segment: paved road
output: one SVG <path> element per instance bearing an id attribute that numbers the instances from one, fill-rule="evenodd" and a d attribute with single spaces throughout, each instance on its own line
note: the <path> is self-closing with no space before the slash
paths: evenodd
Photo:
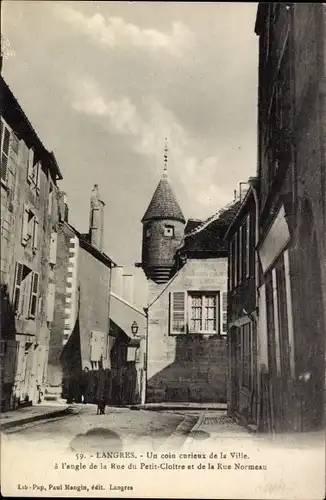
<path id="1" fill-rule="evenodd" d="M 188 432 L 198 419 L 200 412 L 192 412 L 191 418 L 187 417 L 187 411 L 181 411 L 176 412 L 170 411 L 159 412 L 142 410 L 133 410 L 126 408 L 106 408 L 106 415 L 96 415 L 96 405 L 78 405 L 76 409 L 79 413 L 61 418 L 24 425 L 5 433 L 5 438 L 8 443 L 28 445 L 40 446 L 53 447 L 63 449 L 67 448 L 94 447 L 98 450 L 130 448 L 141 445 L 147 448 L 156 449 L 164 444 L 169 437 L 186 418 L 186 425 Z"/>

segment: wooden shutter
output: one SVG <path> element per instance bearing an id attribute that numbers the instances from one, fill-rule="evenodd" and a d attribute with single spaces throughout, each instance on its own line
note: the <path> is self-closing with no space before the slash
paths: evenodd
<path id="1" fill-rule="evenodd" d="M 37 217 L 34 216 L 33 223 L 33 250 L 37 250 L 38 249 L 39 231 L 39 222 L 37 218 Z"/>
<path id="2" fill-rule="evenodd" d="M 227 296 L 228 296 L 227 292 L 222 292 L 222 332 L 220 333 L 225 334 L 227 333 Z"/>
<path id="3" fill-rule="evenodd" d="M 31 285 L 30 302 L 29 313 L 29 317 L 34 318 L 35 318 L 37 309 L 38 294 L 39 282 L 39 274 L 35 272 L 32 273 Z"/>
<path id="4" fill-rule="evenodd" d="M 35 171 L 36 169 L 34 167 L 34 150 L 32 149 L 28 149 L 28 161 L 27 178 L 28 182 L 34 184 L 35 182 Z"/>
<path id="5" fill-rule="evenodd" d="M 36 193 L 39 194 L 40 194 L 41 180 L 42 168 L 40 160 L 36 165 L 35 167 L 36 173 L 35 172 L 36 180 Z"/>
<path id="6" fill-rule="evenodd" d="M 53 196 L 53 188 L 52 184 L 50 184 L 49 189 L 48 206 L 48 215 L 52 216 L 52 212 Z"/>
<path id="7" fill-rule="evenodd" d="M 14 291 L 13 298 L 14 312 L 20 312 L 20 304 L 21 286 L 23 275 L 23 265 L 17 261 L 16 265 L 15 276 Z"/>
<path id="8" fill-rule="evenodd" d="M 49 263 L 52 264 L 56 264 L 57 245 L 57 234 L 56 232 L 52 232 L 51 235 L 50 246 L 50 250 Z"/>
<path id="9" fill-rule="evenodd" d="M 29 222 L 29 210 L 28 205 L 25 204 L 24 207 L 23 217 L 22 224 L 22 245 L 26 246 L 27 243 L 31 235 L 30 233 Z"/>
<path id="10" fill-rule="evenodd" d="M 9 155 L 10 139 L 10 132 L 8 128 L 1 122 L 1 180 L 5 181 L 6 182 L 7 177 L 8 159 Z"/>
<path id="11" fill-rule="evenodd" d="M 246 249 L 247 253 L 246 260 L 246 276 L 247 278 L 250 277 L 250 258 L 251 254 L 250 249 L 251 248 L 250 241 L 251 237 L 250 236 L 250 214 L 248 214 L 246 221 Z"/>
<path id="12" fill-rule="evenodd" d="M 170 334 L 183 334 L 187 333 L 186 316 L 186 292 L 170 292 Z"/>

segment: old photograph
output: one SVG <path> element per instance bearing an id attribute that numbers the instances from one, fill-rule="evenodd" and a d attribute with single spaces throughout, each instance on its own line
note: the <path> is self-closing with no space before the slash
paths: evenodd
<path id="1" fill-rule="evenodd" d="M 182 2 L 5 0 L 1 2 L 1 314 L 0 369 L 1 494 L 5 497 L 58 497 L 322 500 L 325 496 L 326 183 L 326 3 Z"/>

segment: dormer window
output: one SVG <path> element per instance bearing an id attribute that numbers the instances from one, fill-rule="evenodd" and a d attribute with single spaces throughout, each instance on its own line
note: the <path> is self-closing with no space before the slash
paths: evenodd
<path id="1" fill-rule="evenodd" d="M 174 227 L 172 226 L 166 225 L 164 228 L 164 236 L 171 238 L 174 237 Z"/>
<path id="2" fill-rule="evenodd" d="M 148 239 L 151 235 L 151 230 L 152 229 L 148 228 L 146 230 L 146 236 Z"/>

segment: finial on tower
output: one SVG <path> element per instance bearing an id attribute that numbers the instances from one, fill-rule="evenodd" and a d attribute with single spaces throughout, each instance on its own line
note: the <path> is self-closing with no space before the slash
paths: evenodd
<path id="1" fill-rule="evenodd" d="M 164 172 L 166 175 L 167 171 L 168 154 L 168 149 L 167 138 L 165 138 L 164 156 Z"/>

